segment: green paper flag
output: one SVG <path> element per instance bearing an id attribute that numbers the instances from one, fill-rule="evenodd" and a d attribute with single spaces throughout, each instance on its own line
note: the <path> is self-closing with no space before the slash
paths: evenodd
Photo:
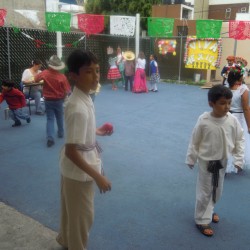
<path id="1" fill-rule="evenodd" d="M 148 18 L 148 35 L 154 37 L 172 37 L 173 35 L 174 19 L 172 18 Z"/>
<path id="2" fill-rule="evenodd" d="M 220 20 L 196 20 L 196 37 L 199 38 L 220 38 L 220 34 L 222 25 L 222 21 Z"/>
<path id="3" fill-rule="evenodd" d="M 47 12 L 45 14 L 46 19 L 46 23 L 48 31 L 56 31 L 65 32 L 69 32 L 70 30 L 71 14 L 69 13 L 48 12 Z"/>

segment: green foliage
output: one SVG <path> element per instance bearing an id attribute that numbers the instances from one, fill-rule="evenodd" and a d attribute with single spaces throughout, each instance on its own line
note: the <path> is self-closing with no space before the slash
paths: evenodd
<path id="1" fill-rule="evenodd" d="M 152 5 L 157 4 L 159 4 L 163 1 L 159 0 L 129 0 L 131 1 L 125 0 L 89 0 L 86 4 L 85 9 L 86 7 L 86 13 L 93 14 L 114 15 L 123 15 L 134 16 L 138 13 L 140 14 L 141 18 L 141 28 L 146 30 L 147 26 L 147 17 L 151 17 L 151 13 Z"/>

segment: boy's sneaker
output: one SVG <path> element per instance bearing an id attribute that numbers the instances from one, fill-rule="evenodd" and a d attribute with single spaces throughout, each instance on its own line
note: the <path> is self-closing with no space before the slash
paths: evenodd
<path id="1" fill-rule="evenodd" d="M 30 117 L 26 119 L 27 123 L 30 123 L 31 122 L 31 118 Z"/>
<path id="2" fill-rule="evenodd" d="M 21 122 L 19 121 L 15 121 L 15 123 L 11 126 L 14 127 L 21 126 Z"/>

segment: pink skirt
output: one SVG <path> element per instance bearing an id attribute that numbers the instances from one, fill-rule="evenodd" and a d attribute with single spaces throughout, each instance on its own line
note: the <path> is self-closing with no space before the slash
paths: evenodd
<path id="1" fill-rule="evenodd" d="M 113 69 L 109 69 L 107 76 L 107 79 L 113 80 L 118 79 L 122 78 L 121 77 L 121 75 L 118 68 L 111 68 Z"/>
<path id="2" fill-rule="evenodd" d="M 146 79 L 146 75 L 144 70 L 140 68 L 139 67 L 136 71 L 135 75 L 133 88 L 133 92 L 136 93 L 148 92 L 147 84 Z"/>

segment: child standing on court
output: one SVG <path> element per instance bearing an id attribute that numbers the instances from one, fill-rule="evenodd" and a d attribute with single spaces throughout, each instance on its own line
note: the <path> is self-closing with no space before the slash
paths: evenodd
<path id="1" fill-rule="evenodd" d="M 234 165 L 239 171 L 242 168 L 244 159 L 244 142 L 243 131 L 240 124 L 235 117 L 228 112 L 230 108 L 232 96 L 232 93 L 230 89 L 222 85 L 216 85 L 209 90 L 208 95 L 208 101 L 209 105 L 212 109 L 212 111 L 203 113 L 199 118 L 193 131 L 186 158 L 186 164 L 192 169 L 198 160 L 198 174 L 196 190 L 195 223 L 200 232 L 206 236 L 213 236 L 213 230 L 209 223 L 213 222 L 215 223 L 219 222 L 219 216 L 214 211 L 215 203 L 220 199 L 222 192 L 227 160 L 230 154 L 234 154 Z"/>
<path id="2" fill-rule="evenodd" d="M 67 60 L 69 74 L 75 85 L 72 93 L 66 105 L 65 113 L 66 140 L 60 156 L 61 174 L 61 216 L 60 231 L 57 238 L 59 244 L 71 250 L 82 250 L 86 249 L 88 240 L 89 232 L 93 222 L 94 214 L 94 181 L 99 187 L 101 194 L 111 190 L 111 184 L 109 180 L 101 174 L 101 162 L 96 141 L 96 135 L 110 135 L 112 131 L 107 131 L 104 127 L 96 128 L 95 114 L 94 105 L 89 94 L 90 90 L 96 90 L 100 77 L 98 61 L 94 54 L 77 49 L 70 54 Z"/>
<path id="3" fill-rule="evenodd" d="M 31 120 L 29 115 L 26 113 L 24 113 L 22 108 L 26 106 L 26 102 L 24 94 L 19 90 L 15 88 L 14 87 L 14 83 L 8 80 L 3 80 L 2 83 L 2 93 L 0 96 L 0 103 L 2 103 L 5 99 L 9 107 L 10 112 L 10 116 L 14 123 L 12 126 L 13 127 L 21 126 L 21 122 L 20 119 L 26 120 L 27 123 L 30 123 Z"/>
<path id="4" fill-rule="evenodd" d="M 158 92 L 157 84 L 159 83 L 160 79 L 159 71 L 158 66 L 157 60 L 156 56 L 152 55 L 150 55 L 150 87 L 149 91 Z"/>

